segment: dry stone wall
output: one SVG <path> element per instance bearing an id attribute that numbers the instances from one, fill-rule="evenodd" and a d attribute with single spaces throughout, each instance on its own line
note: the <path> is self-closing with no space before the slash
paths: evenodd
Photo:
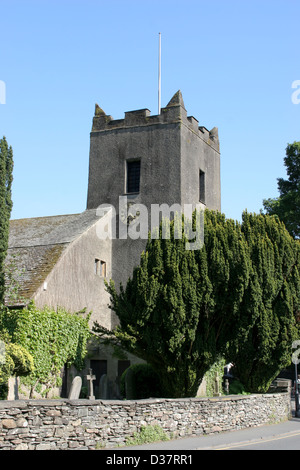
<path id="1" fill-rule="evenodd" d="M 291 415 L 291 402 L 289 393 L 274 393 L 274 394 L 182 399 L 152 399 L 131 401 L 93 400 L 30 400 L 0 401 L 0 450 L 31 450 L 96 449 L 111 448 L 124 445 L 127 439 L 145 425 L 159 425 L 172 437 L 195 436 L 245 428 L 287 420 Z"/>

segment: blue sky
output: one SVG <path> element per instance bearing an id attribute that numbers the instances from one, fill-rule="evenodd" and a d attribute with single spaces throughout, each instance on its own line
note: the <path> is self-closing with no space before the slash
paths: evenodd
<path id="1" fill-rule="evenodd" d="M 240 220 L 243 211 L 260 212 L 263 198 L 278 197 L 277 178 L 286 176 L 283 161 L 286 145 L 299 140 L 300 105 L 292 103 L 292 82 L 300 80 L 299 37 L 300 1 L 294 0 L 137 0 L 0 0 L 0 80 L 6 84 L 6 104 L 0 104 L 0 137 L 5 135 L 14 152 L 13 218 L 20 218 L 82 212 L 86 207 L 89 149 L 89 137 L 96 102 L 115 119 L 123 119 L 125 111 L 148 108 L 157 115 L 158 33 L 162 34 L 162 107 L 166 105 L 176 91 L 181 89 L 187 112 L 209 129 L 218 126 L 221 150 L 222 211 L 228 217 Z"/>

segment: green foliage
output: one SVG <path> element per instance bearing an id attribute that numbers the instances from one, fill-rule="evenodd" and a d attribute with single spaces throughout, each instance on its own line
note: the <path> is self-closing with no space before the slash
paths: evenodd
<path id="1" fill-rule="evenodd" d="M 204 375 L 221 355 L 235 364 L 240 379 L 247 391 L 266 392 L 271 381 L 290 360 L 292 342 L 297 334 L 296 317 L 300 311 L 299 243 L 292 238 L 277 217 L 243 213 L 243 224 L 226 219 L 222 213 L 205 210 L 204 245 L 200 250 L 190 251 L 185 249 L 185 237 L 178 239 L 174 236 L 174 222 L 170 223 L 171 238 L 167 239 L 162 238 L 162 225 L 157 239 L 150 239 L 138 265 L 124 289 L 121 284 L 119 292 L 112 281 L 106 286 L 111 298 L 111 307 L 119 317 L 120 323 L 111 333 L 98 325 L 94 325 L 94 332 L 143 359 L 155 369 L 161 379 L 164 397 L 194 396 Z"/>
<path id="2" fill-rule="evenodd" d="M 224 373 L 224 368 L 226 364 L 226 362 L 225 358 L 219 358 L 210 368 L 206 373 L 205 372 L 204 378 L 206 382 L 206 395 L 209 396 L 213 396 L 213 395 L 215 391 L 215 384 L 216 374 L 217 374 L 219 381 L 219 389 L 221 394 L 222 392 L 222 380 Z"/>
<path id="3" fill-rule="evenodd" d="M 32 302 L 28 307 L 21 310 L 14 310 L 3 309 L 0 318 L 0 330 L 6 330 L 10 335 L 13 342 L 26 348 L 34 358 L 34 371 L 22 381 L 31 387 L 31 395 L 36 388 L 42 384 L 49 388 L 60 385 L 60 374 L 64 365 L 70 366 L 72 363 L 80 371 L 84 366 L 84 361 L 87 351 L 86 347 L 90 334 L 88 319 L 76 314 L 71 314 L 62 309 L 54 310 L 46 307 L 41 310 L 37 309 Z"/>
<path id="4" fill-rule="evenodd" d="M 234 363 L 237 376 L 248 392 L 266 392 L 270 384 L 282 369 L 291 363 L 292 340 L 299 338 L 299 329 L 295 323 L 300 311 L 300 277 L 299 273 L 300 257 L 300 244 L 291 237 L 285 228 L 284 224 L 275 216 L 248 214 L 246 211 L 243 215 L 242 227 L 243 235 L 248 244 L 252 266 L 249 282 L 241 305 L 239 327 L 235 339 L 231 341 L 229 349 L 230 361 Z"/>
<path id="5" fill-rule="evenodd" d="M 0 222 L 0 304 L 4 303 L 5 287 L 5 270 L 4 265 L 8 247 L 9 223 L 12 207 L 11 189 L 13 177 L 13 153 L 12 148 L 8 146 L 5 136 L 0 141 L 0 215 L 1 213 Z"/>
<path id="6" fill-rule="evenodd" d="M 134 394 L 133 399 L 139 399 L 153 397 L 157 397 L 161 396 L 162 392 L 160 381 L 160 377 L 149 364 L 132 364 L 129 368 L 125 370 L 121 377 L 120 384 L 120 389 L 122 397 L 126 397 L 125 382 L 125 378 L 127 373 L 129 369 L 133 372 L 132 380 L 132 387 L 134 391 L 133 394 Z"/>
<path id="7" fill-rule="evenodd" d="M 209 370 L 219 357 L 225 355 L 228 343 L 236 337 L 241 319 L 240 310 L 249 281 L 251 269 L 251 261 L 249 255 L 249 249 L 243 236 L 240 224 L 230 219 L 226 219 L 223 213 L 205 210 L 204 243 L 202 250 L 195 251 L 195 259 L 200 272 L 207 277 L 206 285 L 198 285 L 202 295 L 202 301 L 200 305 L 201 316 L 198 327 L 198 350 L 202 352 L 204 358 L 208 358 L 205 371 Z"/>
<path id="8" fill-rule="evenodd" d="M 300 142 L 294 142 L 293 144 L 289 144 L 286 149 L 286 156 L 284 159 L 284 163 L 287 171 L 288 179 L 278 178 L 278 188 L 280 195 L 278 198 L 272 199 L 267 199 L 263 201 L 264 208 L 269 215 L 277 215 L 284 222 L 287 229 L 292 236 L 296 238 L 300 238 Z"/>
<path id="9" fill-rule="evenodd" d="M 246 395 L 247 393 L 243 385 L 238 379 L 233 379 L 229 386 L 229 394 L 239 394 Z"/>
<path id="10" fill-rule="evenodd" d="M 165 441 L 169 440 L 169 437 L 161 427 L 157 425 L 152 426 L 151 424 L 147 426 L 142 426 L 139 432 L 134 432 L 133 438 L 128 438 L 126 441 L 126 445 L 130 446 L 135 445 L 141 445 L 146 443 L 150 443 L 160 441 Z"/>
<path id="11" fill-rule="evenodd" d="M 201 379 L 225 349 L 229 338 L 236 334 L 239 308 L 249 276 L 249 260 L 247 256 L 247 245 L 243 242 L 240 226 L 232 221 L 227 221 L 223 215 L 212 211 L 205 211 L 205 242 L 202 250 L 186 250 L 186 240 L 184 235 L 177 240 L 174 236 L 174 221 L 170 223 L 171 239 L 163 239 L 161 225 L 158 239 L 149 239 L 146 250 L 142 255 L 140 265 L 135 270 L 125 289 L 121 285 L 119 294 L 112 281 L 107 287 L 111 295 L 112 307 L 119 317 L 120 325 L 112 332 L 106 331 L 97 324 L 94 328 L 95 332 L 114 338 L 126 349 L 151 364 L 160 377 L 164 396 L 169 397 L 195 396 Z"/>
<path id="12" fill-rule="evenodd" d="M 8 390 L 8 381 L 10 377 L 15 375 L 19 377 L 28 375 L 34 371 L 34 364 L 33 359 L 30 353 L 23 347 L 19 345 L 12 343 L 9 338 L 8 334 L 2 333 L 0 336 L 1 347 L 0 368 L 0 399 L 6 399 Z"/>

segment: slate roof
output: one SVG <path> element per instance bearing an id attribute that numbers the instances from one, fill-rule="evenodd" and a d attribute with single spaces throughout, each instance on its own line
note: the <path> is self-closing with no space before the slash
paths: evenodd
<path id="1" fill-rule="evenodd" d="M 18 287 L 18 298 L 14 298 L 9 292 L 6 299 L 6 305 L 22 305 L 32 297 L 38 288 L 42 284 L 57 262 L 72 241 L 73 241 L 99 220 L 95 209 L 91 209 L 78 214 L 63 215 L 44 217 L 11 220 L 10 225 L 9 242 L 6 263 L 15 266 L 13 277 L 17 279 Z"/>

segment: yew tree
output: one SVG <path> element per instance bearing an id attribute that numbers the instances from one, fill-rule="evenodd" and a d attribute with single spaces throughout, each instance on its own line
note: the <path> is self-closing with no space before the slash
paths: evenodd
<path id="1" fill-rule="evenodd" d="M 93 331 L 112 343 L 114 342 L 126 350 L 147 361 L 160 376 L 165 397 L 179 397 L 194 396 L 205 373 L 217 359 L 220 353 L 226 350 L 228 339 L 233 337 L 238 326 L 239 308 L 249 277 L 249 259 L 247 246 L 243 239 L 240 226 L 220 213 L 205 211 L 205 238 L 203 248 L 195 251 L 186 249 L 186 240 L 183 234 L 181 239 L 174 238 L 174 221 L 170 225 L 170 239 L 163 239 L 161 226 L 159 239 L 149 239 L 146 249 L 142 255 L 140 264 L 134 271 L 125 288 L 121 285 L 118 290 L 112 280 L 107 288 L 111 296 L 111 308 L 118 314 L 119 324 L 113 331 L 106 330 L 96 323 Z"/>
<path id="2" fill-rule="evenodd" d="M 243 236 L 248 245 L 251 262 L 251 271 L 249 283 L 240 307 L 240 320 L 236 338 L 230 342 L 229 353 L 230 361 L 234 363 L 237 375 L 248 392 L 266 392 L 272 382 L 280 372 L 284 368 L 291 364 L 292 354 L 292 343 L 294 339 L 299 339 L 299 329 L 298 324 L 300 312 L 300 243 L 292 238 L 278 217 L 273 216 L 250 214 L 244 211 L 242 221 L 242 230 Z"/>
<path id="3" fill-rule="evenodd" d="M 9 223 L 12 207 L 12 196 L 11 196 L 13 176 L 13 153 L 12 148 L 8 146 L 7 140 L 4 136 L 0 141 L 0 216 L 1 214 L 0 221 L 0 304 L 4 303 L 5 287 L 5 269 L 4 265 L 6 257 L 8 245 L 9 227 Z"/>
<path id="4" fill-rule="evenodd" d="M 269 215 L 278 215 L 280 219 L 284 222 L 287 229 L 294 238 L 300 238 L 300 142 L 294 142 L 293 144 L 289 144 L 286 149 L 286 155 L 284 159 L 284 164 L 286 168 L 287 175 L 287 179 L 281 178 L 277 179 L 278 184 L 279 198 L 267 199 L 263 201 L 264 208 Z"/>
<path id="5" fill-rule="evenodd" d="M 94 331 L 109 342 L 114 343 L 148 362 L 160 376 L 165 396 L 170 397 L 194 396 L 203 376 L 221 355 L 234 364 L 239 378 L 248 392 L 265 392 L 280 370 L 291 362 L 292 342 L 298 335 L 297 321 L 300 311 L 299 242 L 291 237 L 284 225 L 276 216 L 260 215 L 244 213 L 241 225 L 217 212 L 206 210 L 204 220 L 204 243 L 201 249 L 193 251 L 186 250 L 186 240 L 174 238 L 174 222 L 171 222 L 171 238 L 163 239 L 161 227 L 159 239 L 149 239 L 139 265 L 134 271 L 126 286 L 117 289 L 113 281 L 106 285 L 111 297 L 111 307 L 119 317 L 119 325 L 111 332 L 95 324 Z"/>

